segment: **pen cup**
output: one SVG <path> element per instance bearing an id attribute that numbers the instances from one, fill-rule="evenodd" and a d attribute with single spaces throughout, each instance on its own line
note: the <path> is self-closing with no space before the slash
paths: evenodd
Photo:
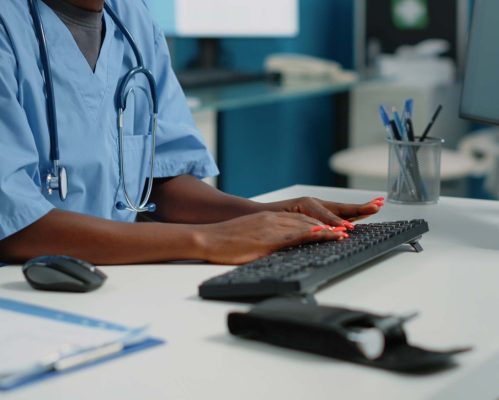
<path id="1" fill-rule="evenodd" d="M 428 137 L 421 143 L 417 137 L 414 141 L 404 141 L 388 140 L 389 150 L 389 156 L 387 198 L 390 202 L 402 204 L 433 204 L 437 203 L 440 195 L 440 173 L 442 146 L 443 139 Z"/>

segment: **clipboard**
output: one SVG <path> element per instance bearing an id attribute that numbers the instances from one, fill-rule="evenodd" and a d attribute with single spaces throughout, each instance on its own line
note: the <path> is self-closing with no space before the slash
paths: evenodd
<path id="1" fill-rule="evenodd" d="M 106 321 L 0 297 L 0 317 L 8 322 L 4 326 L 12 328 L 0 331 L 0 358 L 5 361 L 0 366 L 0 392 L 11 390 L 57 376 L 70 373 L 146 349 L 165 344 L 165 340 L 147 336 L 145 327 L 134 328 Z M 30 346 L 44 355 L 38 357 L 30 352 Z M 46 349 L 57 349 L 49 353 L 41 353 Z M 12 369 L 7 371 L 6 366 L 9 362 Z M 72 337 L 67 342 L 65 337 Z"/>

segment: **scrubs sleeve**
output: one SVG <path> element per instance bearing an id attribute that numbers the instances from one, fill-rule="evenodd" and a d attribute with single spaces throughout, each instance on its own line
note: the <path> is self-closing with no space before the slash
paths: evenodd
<path id="1" fill-rule="evenodd" d="M 195 176 L 201 179 L 219 174 L 213 158 L 207 149 L 203 139 L 195 124 L 184 94 L 173 71 L 165 38 L 158 28 L 156 28 L 155 42 L 156 52 L 156 59 L 155 76 L 157 81 L 159 105 L 155 173 L 155 177 L 172 177 L 186 174 Z"/>
<path id="2" fill-rule="evenodd" d="M 0 20 L 0 158 L 0 240 L 5 238 L 28 226 L 48 213 L 54 206 L 43 197 L 42 193 L 38 163 L 38 154 L 33 135 L 25 113 L 18 100 L 17 63 L 8 35 L 1 19 Z"/>

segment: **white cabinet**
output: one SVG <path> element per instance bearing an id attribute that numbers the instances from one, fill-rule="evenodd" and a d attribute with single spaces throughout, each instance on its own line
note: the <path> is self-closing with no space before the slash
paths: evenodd
<path id="1" fill-rule="evenodd" d="M 200 111 L 193 114 L 196 124 L 201 133 L 210 152 L 213 156 L 216 162 L 217 160 L 217 112 L 213 111 Z M 205 181 L 211 185 L 216 186 L 216 177 L 212 178 L 206 178 Z"/>

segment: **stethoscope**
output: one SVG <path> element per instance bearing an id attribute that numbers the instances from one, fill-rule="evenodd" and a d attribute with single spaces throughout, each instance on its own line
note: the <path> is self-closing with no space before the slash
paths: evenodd
<path id="1" fill-rule="evenodd" d="M 130 33 L 107 3 L 104 3 L 104 8 L 131 46 L 138 65 L 127 73 L 123 78 L 118 88 L 117 96 L 119 143 L 119 155 L 120 187 L 122 187 L 126 204 L 122 201 L 116 202 L 116 209 L 121 210 L 126 210 L 134 212 L 155 212 L 156 204 L 149 202 L 153 184 L 158 109 L 157 88 L 155 79 L 151 71 L 145 68 L 142 56 L 133 38 Z M 134 93 L 134 88 L 127 90 L 128 85 L 136 75 L 144 75 L 149 83 L 151 115 L 151 150 L 150 171 L 147 190 L 143 200 L 137 206 L 130 197 L 126 186 L 124 162 L 124 113 L 126 109 L 128 96 Z M 48 127 L 50 136 L 50 159 L 52 166 L 48 173 L 46 180 L 46 187 L 48 194 L 52 195 L 54 191 L 58 191 L 61 200 L 65 201 L 68 194 L 68 175 L 65 167 L 60 165 L 59 146 L 59 137 L 58 133 L 54 90 L 50 63 L 45 33 L 38 5 L 37 0 L 28 0 L 30 10 L 34 23 L 35 31 L 39 45 L 46 90 Z"/>

